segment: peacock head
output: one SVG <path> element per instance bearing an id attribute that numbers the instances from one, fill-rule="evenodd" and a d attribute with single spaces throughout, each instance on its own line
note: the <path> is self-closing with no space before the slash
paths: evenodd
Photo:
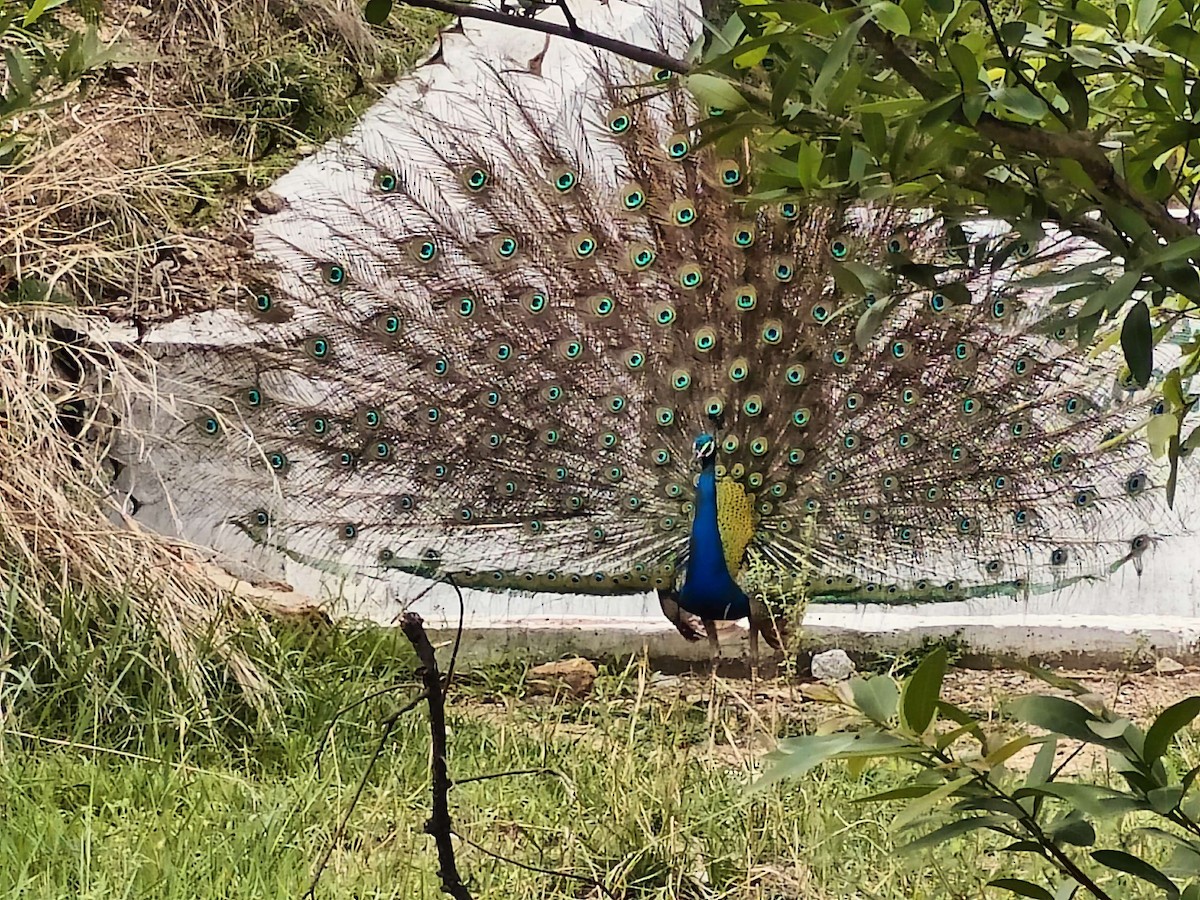
<path id="1" fill-rule="evenodd" d="M 714 436 L 710 434 L 700 434 L 695 438 L 693 446 L 695 458 L 703 463 L 709 460 L 715 456 L 716 446 L 716 441 Z"/>

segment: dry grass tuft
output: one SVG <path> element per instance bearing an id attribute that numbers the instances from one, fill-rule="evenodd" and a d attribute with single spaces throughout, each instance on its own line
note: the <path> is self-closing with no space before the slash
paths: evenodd
<path id="1" fill-rule="evenodd" d="M 116 379 L 151 389 L 139 364 L 83 345 L 63 332 L 60 313 L 40 308 L 0 309 L 0 532 L 0 590 L 8 605 L 6 620 L 32 619 L 51 653 L 61 630 L 63 597 L 120 598 L 135 630 L 154 629 L 163 641 L 148 663 L 168 682 L 177 683 L 193 702 L 203 702 L 202 659 L 214 655 L 260 713 L 269 713 L 274 702 L 269 681 L 235 639 L 248 626 L 267 638 L 264 622 L 249 602 L 221 589 L 206 576 L 196 556 L 184 546 L 122 524 L 117 510 L 103 498 L 111 474 L 106 459 L 107 442 L 122 399 L 107 388 Z M 81 610 L 71 609 L 70 616 L 79 620 Z"/>
<path id="2" fill-rule="evenodd" d="M 429 13 L 395 14 L 386 29 L 372 31 L 363 20 L 359 0 L 273 0 L 252 4 L 219 0 L 177 0 L 141 5 L 124 0 L 107 0 L 98 33 L 112 54 L 69 84 L 48 84 L 27 109 L 4 124 L 23 136 L 22 151 L 5 173 L 0 211 L 0 294 L 25 302 L 51 299 L 101 309 L 110 319 L 154 321 L 227 303 L 249 247 L 244 225 L 250 197 L 317 144 L 342 132 L 429 46 L 439 18 Z M 54 23 L 37 36 L 42 44 L 62 50 L 69 35 L 89 27 L 69 5 L 54 10 Z M 6 87 L 5 70 L 0 62 L 0 92 Z"/>
<path id="3" fill-rule="evenodd" d="M 62 85 L 48 78 L 26 111 L 5 121 L 5 129 L 21 136 L 20 153 L 4 174 L 0 205 L 0 593 L 0 694 L 5 686 L 7 646 L 34 646 L 51 678 L 63 671 L 80 623 L 85 642 L 102 640 L 103 626 L 121 620 L 161 638 L 142 654 L 169 689 L 202 704 L 212 689 L 214 659 L 260 714 L 276 703 L 268 675 L 239 635 L 270 641 L 260 610 L 282 611 L 272 597 L 247 598 L 183 545 L 137 529 L 106 499 L 113 472 L 106 451 L 130 403 L 154 401 L 153 367 L 147 359 L 90 344 L 83 335 L 106 332 L 111 321 L 140 325 L 227 304 L 252 271 L 252 251 L 243 226 L 249 197 L 310 147 L 348 128 L 392 76 L 412 63 L 431 41 L 436 15 L 396 15 L 384 31 L 367 29 L 358 0 L 270 0 L 252 5 L 232 0 L 107 0 L 89 5 L 102 43 L 121 49 Z M 89 26 L 70 3 L 45 14 L 22 40 L 60 49 Z M 82 597 L 97 608 L 76 609 Z M 0 90 L 9 82 L 0 63 Z"/>
<path id="4" fill-rule="evenodd" d="M 75 304 L 120 318 L 160 319 L 185 312 L 215 307 L 237 274 L 237 260 L 244 254 L 237 242 L 184 234 L 171 229 L 178 209 L 196 196 L 189 186 L 202 171 L 199 159 L 131 167 L 124 166 L 105 147 L 120 119 L 110 119 L 102 126 L 94 123 L 32 155 L 26 164 L 7 177 L 0 205 L 0 251 L 6 273 L 19 301 L 55 301 Z M 186 265 L 187 278 L 174 274 Z"/>

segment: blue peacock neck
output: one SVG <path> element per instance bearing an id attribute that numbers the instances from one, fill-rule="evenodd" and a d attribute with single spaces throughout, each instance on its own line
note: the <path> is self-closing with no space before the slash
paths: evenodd
<path id="1" fill-rule="evenodd" d="M 694 513 L 689 542 L 689 555 L 684 583 L 679 592 L 679 604 L 685 610 L 704 619 L 719 620 L 741 619 L 749 615 L 749 598 L 739 587 L 727 568 L 718 520 L 718 499 L 714 448 L 703 459 L 694 502 Z"/>

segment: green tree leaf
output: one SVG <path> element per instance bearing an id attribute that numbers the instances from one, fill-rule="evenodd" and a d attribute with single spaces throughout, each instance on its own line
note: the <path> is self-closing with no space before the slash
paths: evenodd
<path id="1" fill-rule="evenodd" d="M 1086 87 L 1075 75 L 1071 70 L 1067 69 L 1054 80 L 1054 84 L 1067 102 L 1072 121 L 1072 125 L 1077 128 L 1086 128 L 1090 118 L 1090 103 Z"/>
<path id="2" fill-rule="evenodd" d="M 390 16 L 393 6 L 393 0 L 367 0 L 364 11 L 364 17 L 369 24 L 378 26 L 384 24 Z"/>
<path id="3" fill-rule="evenodd" d="M 1013 797 L 1019 800 L 1023 798 L 1038 796 L 1057 797 L 1071 803 L 1080 811 L 1094 818 L 1102 819 L 1116 817 L 1132 811 L 1149 809 L 1148 803 L 1130 794 L 1093 784 L 1052 782 L 1034 787 L 1022 787 L 1013 792 Z"/>
<path id="4" fill-rule="evenodd" d="M 915 800 L 906 807 L 893 819 L 891 826 L 893 830 L 898 831 L 917 820 L 930 811 L 941 802 L 946 799 L 978 777 L 973 772 L 948 782 L 922 797 Z"/>
<path id="5" fill-rule="evenodd" d="M 1150 377 L 1154 370 L 1154 329 L 1150 322 L 1150 308 L 1140 299 L 1126 313 L 1126 318 L 1121 326 L 1121 348 L 1134 380 L 1141 389 L 1150 383 Z"/>
<path id="6" fill-rule="evenodd" d="M 746 100 L 736 86 L 727 79 L 706 73 L 692 73 L 685 78 L 685 83 L 688 88 L 705 107 L 716 107 L 728 111 L 740 110 L 746 107 Z"/>
<path id="7" fill-rule="evenodd" d="M 901 709 L 903 724 L 918 734 L 924 733 L 933 720 L 940 697 L 940 693 L 948 662 L 947 653 L 945 647 L 939 647 L 924 658 L 906 682 L 903 689 Z"/>
<path id="8" fill-rule="evenodd" d="M 1088 722 L 1095 718 L 1089 710 L 1080 704 L 1064 698 L 1042 695 L 1029 695 L 1017 699 L 1008 706 L 1009 713 L 1019 720 L 1080 741 L 1110 745 L 1112 741 L 1099 737 L 1088 726 Z"/>
<path id="9" fill-rule="evenodd" d="M 994 92 L 993 99 L 1003 108 L 1018 115 L 1037 121 L 1042 119 L 1048 112 L 1048 108 L 1045 102 L 1021 84 L 1011 87 L 1001 87 Z"/>
<path id="10" fill-rule="evenodd" d="M 1085 24 L 1091 25 L 1101 28 L 1109 28 L 1114 24 L 1112 19 L 1104 9 L 1086 0 L 1078 0 L 1078 2 L 1072 3 L 1069 8 L 1061 8 L 1058 13 L 1065 18 Z"/>
<path id="11" fill-rule="evenodd" d="M 1153 789 L 1147 792 L 1146 797 L 1152 809 L 1160 815 L 1166 815 L 1176 808 L 1184 796 L 1184 791 L 1181 785 L 1169 785 Z"/>
<path id="12" fill-rule="evenodd" d="M 810 94 L 814 102 L 823 102 L 833 81 L 846 65 L 850 52 L 855 48 L 860 30 L 867 20 L 862 17 L 846 26 L 830 49 L 812 86 Z M 799 61 L 803 62 L 803 57 Z"/>
<path id="13" fill-rule="evenodd" d="M 962 82 L 964 90 L 979 82 L 980 64 L 978 59 L 974 52 L 963 43 L 954 43 L 947 47 L 946 54 Z"/>
<path id="14" fill-rule="evenodd" d="M 1109 868 L 1129 874 L 1142 879 L 1163 890 L 1170 900 L 1178 900 L 1181 892 L 1170 879 L 1155 867 L 1138 857 L 1124 851 L 1112 849 L 1100 849 L 1092 852 L 1091 856 L 1097 862 Z"/>
<path id="15" fill-rule="evenodd" d="M 802 187 L 810 190 L 815 188 L 821 183 L 820 169 L 827 156 L 819 143 L 803 141 L 796 147 L 796 168 L 797 178 Z"/>
<path id="16" fill-rule="evenodd" d="M 1158 715 L 1147 731 L 1144 746 L 1144 759 L 1151 764 L 1161 758 L 1166 752 L 1174 735 L 1200 715 L 1200 696 L 1192 696 L 1180 701 L 1169 707 Z"/>
<path id="17" fill-rule="evenodd" d="M 1054 895 L 1044 888 L 1025 880 L 1014 878 L 1002 878 L 989 881 L 986 886 L 999 888 L 1021 897 L 1032 898 L 1032 900 L 1055 900 Z"/>
<path id="18" fill-rule="evenodd" d="M 915 840 L 899 847 L 900 853 L 910 853 L 935 847 L 957 837 L 975 830 L 986 829 L 1003 832 L 1006 827 L 1011 827 L 1013 820 L 996 816 L 970 816 L 939 827 Z"/>
<path id="19" fill-rule="evenodd" d="M 1049 833 L 1054 840 L 1060 842 L 1077 846 L 1090 846 L 1094 844 L 1097 836 L 1094 827 L 1080 815 L 1076 814 L 1051 828 Z"/>
<path id="20" fill-rule="evenodd" d="M 1171 441 L 1177 440 L 1180 430 L 1180 420 L 1175 412 L 1167 412 L 1152 416 L 1147 425 L 1147 435 L 1152 452 L 1156 458 L 1161 458 L 1167 455 Z"/>
<path id="21" fill-rule="evenodd" d="M 1148 267 L 1164 263 L 1173 262 L 1188 258 L 1196 258 L 1200 253 L 1200 235 L 1181 238 L 1170 242 L 1156 250 L 1143 256 L 1140 261 L 1144 267 Z"/>
<path id="22" fill-rule="evenodd" d="M 1194 64 L 1196 60 L 1200 60 L 1200 35 L 1197 31 L 1182 24 L 1175 24 L 1163 29 L 1157 36 L 1161 42 L 1184 59 Z"/>
<path id="23" fill-rule="evenodd" d="M 767 755 L 768 766 L 763 776 L 754 783 L 752 788 L 757 790 L 784 779 L 798 777 L 831 758 L 839 752 L 848 748 L 855 743 L 854 733 L 838 733 L 827 735 L 810 735 L 793 738 L 781 743 L 780 748 Z"/>
<path id="24" fill-rule="evenodd" d="M 902 7 L 888 0 L 879 0 L 879 2 L 872 3 L 870 8 L 876 20 L 881 27 L 902 36 L 908 36 L 911 31 L 911 24 Z"/>
<path id="25" fill-rule="evenodd" d="M 855 704 L 864 715 L 879 724 L 885 724 L 896 714 L 899 691 L 894 680 L 888 676 L 877 675 L 866 679 L 855 677 L 849 682 Z"/>
<path id="26" fill-rule="evenodd" d="M 1110 285 L 1095 292 L 1078 311 L 1077 316 L 1081 318 L 1086 318 L 1107 311 L 1114 311 L 1124 304 L 1129 298 L 1141 279 L 1141 271 L 1124 272 Z"/>

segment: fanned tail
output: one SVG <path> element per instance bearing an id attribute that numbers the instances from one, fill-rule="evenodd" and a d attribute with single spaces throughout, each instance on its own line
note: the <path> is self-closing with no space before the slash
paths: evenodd
<path id="1" fill-rule="evenodd" d="M 930 600 L 1056 589 L 1142 559 L 1162 531 L 1182 526 L 1164 508 L 1161 469 L 1131 432 L 1153 412 L 1153 400 L 1124 386 L 1116 348 L 1085 359 L 1062 332 L 1040 327 L 1047 314 L 1069 315 L 1038 276 L 1086 258 L 1089 248 L 1064 234 L 1021 235 L 982 224 L 958 247 L 941 221 L 924 210 L 858 205 L 805 206 L 786 196 L 748 201 L 749 160 L 701 145 L 701 113 L 671 74 L 623 65 L 566 42 L 514 37 L 501 63 L 493 47 L 447 36 L 441 59 L 405 81 L 345 139 L 277 183 L 284 209 L 256 223 L 256 249 L 274 271 L 239 295 L 232 315 L 193 319 L 153 333 L 164 387 L 177 401 L 141 424 L 153 437 L 148 455 L 125 470 L 140 517 L 275 575 L 299 565 L 335 584 L 368 572 L 400 585 L 451 575 L 461 587 L 604 594 L 670 592 L 687 562 L 693 479 L 692 438 L 717 420 L 720 468 L 725 552 L 755 602 L 801 604 L 809 597 Z M 590 26 L 683 53 L 693 24 L 610 0 Z"/>

